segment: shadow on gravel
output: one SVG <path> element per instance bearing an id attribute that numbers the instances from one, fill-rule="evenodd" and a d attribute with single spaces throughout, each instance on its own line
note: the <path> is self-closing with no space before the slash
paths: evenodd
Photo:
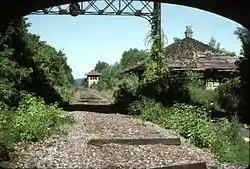
<path id="1" fill-rule="evenodd" d="M 160 167 L 150 167 L 150 169 L 207 169 L 206 163 L 204 162 L 200 162 L 202 163 L 193 163 L 189 164 L 177 165 L 170 166 Z M 107 166 L 105 167 L 98 167 L 96 168 L 109 169 L 129 169 L 132 167 L 130 166 Z"/>
<path id="2" fill-rule="evenodd" d="M 63 108 L 66 111 L 86 111 L 102 113 L 121 113 L 123 112 L 121 107 L 116 105 L 110 104 L 105 105 L 95 104 L 92 103 L 84 104 L 77 103 L 75 104 L 64 105 Z"/>
<path id="3" fill-rule="evenodd" d="M 181 142 L 180 138 L 131 138 L 133 139 L 126 138 L 122 138 L 120 139 L 92 139 L 87 142 L 88 145 L 96 145 L 96 146 L 104 144 L 112 144 L 110 143 L 117 144 L 134 145 L 152 145 L 156 144 L 169 145 L 181 146 Z"/>

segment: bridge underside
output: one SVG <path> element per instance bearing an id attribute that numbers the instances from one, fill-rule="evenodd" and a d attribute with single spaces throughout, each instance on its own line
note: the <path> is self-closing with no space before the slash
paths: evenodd
<path id="1" fill-rule="evenodd" d="M 250 2 L 241 0 L 236 2 L 234 1 L 222 1 L 215 0 L 211 1 L 203 1 L 197 0 L 193 1 L 183 0 L 158 0 L 158 2 L 169 3 L 187 6 L 193 7 L 214 13 L 225 17 L 235 21 L 239 23 L 249 29 L 250 29 L 250 21 L 247 17 L 249 13 L 248 9 L 249 11 Z M 2 27 L 8 23 L 10 19 L 21 16 L 24 16 L 30 14 L 30 13 L 35 11 L 53 6 L 68 4 L 72 2 L 72 0 L 31 0 L 21 1 L 7 0 L 9 1 L 2 2 L 0 13 L 1 23 L 1 27 Z"/>

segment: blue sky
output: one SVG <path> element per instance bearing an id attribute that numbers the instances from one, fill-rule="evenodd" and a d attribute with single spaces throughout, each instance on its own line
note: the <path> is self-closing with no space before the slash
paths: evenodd
<path id="1" fill-rule="evenodd" d="M 44 15 L 40 16 L 34 15 L 30 15 L 28 18 L 31 25 L 30 32 L 37 34 L 49 44 L 57 49 L 62 49 L 67 56 L 68 62 L 72 69 L 74 78 L 80 78 L 84 77 L 84 74 L 93 69 L 97 61 L 100 60 L 112 64 L 120 60 L 122 53 L 130 48 L 146 49 L 145 42 L 145 38 L 148 33 L 150 26 L 147 20 L 138 17 L 110 16 L 90 16 L 82 15 L 77 17 L 65 16 L 49 16 Z M 208 43 L 212 35 L 221 45 L 221 47 L 228 49 L 226 50 L 234 51 L 238 54 L 241 46 L 240 42 L 233 33 L 237 27 L 241 25 L 233 21 L 211 13 L 196 9 L 182 6 L 166 4 L 162 4 L 162 28 L 168 39 L 168 44 L 173 43 L 173 38 L 175 37 L 184 38 L 184 33 L 186 25 L 191 25 L 194 32 L 194 38 L 203 42 Z"/>

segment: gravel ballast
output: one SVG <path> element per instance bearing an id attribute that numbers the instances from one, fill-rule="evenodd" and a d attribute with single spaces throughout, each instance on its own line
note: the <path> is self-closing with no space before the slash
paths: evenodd
<path id="1" fill-rule="evenodd" d="M 216 162 L 211 154 L 183 142 L 181 146 L 170 146 L 160 144 L 152 145 L 132 145 L 104 144 L 99 146 L 87 145 L 88 141 L 93 138 L 104 138 L 108 139 L 117 138 L 177 138 L 171 132 L 161 129 L 156 125 L 149 122 L 145 122 L 128 116 L 116 114 L 103 114 L 88 112 L 71 112 L 71 115 L 76 119 L 76 123 L 72 127 L 70 131 L 67 135 L 58 136 L 54 136 L 42 141 L 25 146 L 19 146 L 16 151 L 18 157 L 15 162 L 11 162 L 11 167 L 17 167 L 28 168 L 33 167 L 72 168 L 104 168 L 110 166 L 115 166 L 116 169 L 125 166 L 129 166 L 137 168 L 147 168 L 167 166 L 177 164 L 183 164 L 199 162 L 207 162 L 207 164 L 214 164 Z"/>

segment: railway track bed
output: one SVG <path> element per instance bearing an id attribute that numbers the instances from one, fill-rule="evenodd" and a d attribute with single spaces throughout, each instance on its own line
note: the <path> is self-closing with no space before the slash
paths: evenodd
<path id="1" fill-rule="evenodd" d="M 8 163 L 8 167 L 18 168 L 97 168 L 102 169 L 107 168 L 111 169 L 120 168 L 139 168 L 192 169 L 242 169 L 246 167 L 220 166 L 212 154 L 191 145 L 184 139 L 175 135 L 171 131 L 163 129 L 156 125 L 149 122 L 142 121 L 129 116 L 118 114 L 105 114 L 90 112 L 74 111 L 68 113 L 75 118 L 76 122 L 72 127 L 68 134 L 60 136 L 53 136 L 45 140 L 27 145 L 20 145 L 15 148 L 18 155 L 15 161 Z"/>
<path id="2" fill-rule="evenodd" d="M 89 91 L 79 91 L 78 93 L 78 97 L 76 102 L 74 103 L 77 104 L 84 104 L 99 105 L 107 105 L 111 104 L 111 102 L 107 100 L 96 94 L 88 92 Z"/>
<path id="3" fill-rule="evenodd" d="M 19 156 L 16 161 L 12 163 L 12 167 L 17 166 L 23 168 L 32 168 L 36 167 L 41 168 L 45 167 L 58 168 L 125 168 L 129 167 L 140 168 L 145 168 L 168 167 L 175 165 L 183 165 L 199 163 L 215 163 L 213 156 L 184 142 L 168 131 L 164 130 L 157 126 L 151 123 L 132 118 L 129 116 L 114 114 L 104 114 L 88 112 L 69 112 L 76 119 L 76 123 L 72 127 L 71 131 L 67 135 L 59 136 L 55 136 L 39 142 L 28 145 L 23 147 L 21 146 L 17 148 Z M 145 140 L 153 139 L 160 140 L 175 139 L 182 143 L 174 145 L 174 143 L 168 145 L 158 142 L 148 144 L 148 142 L 139 142 L 144 139 Z M 137 144 L 126 144 L 126 139 L 133 140 L 137 140 Z M 118 141 L 123 139 L 123 143 Z M 93 142 L 98 142 L 98 144 L 93 144 Z"/>

